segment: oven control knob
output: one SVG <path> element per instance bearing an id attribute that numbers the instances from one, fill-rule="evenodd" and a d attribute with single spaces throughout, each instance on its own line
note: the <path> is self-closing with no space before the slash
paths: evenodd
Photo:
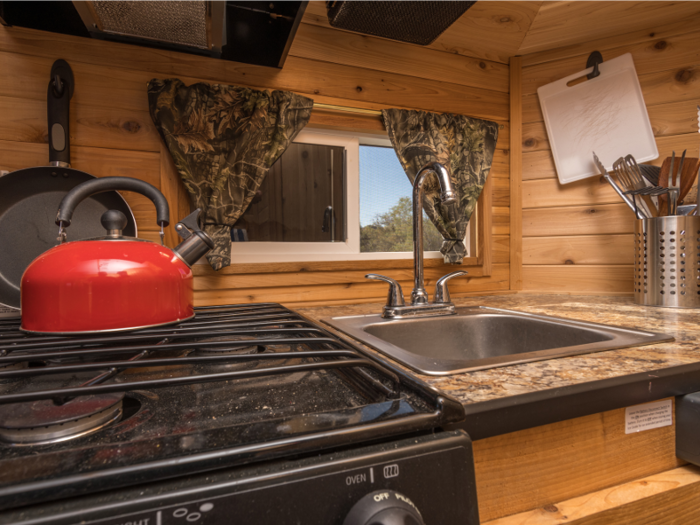
<path id="1" fill-rule="evenodd" d="M 366 495 L 355 504 L 346 518 L 342 525 L 425 525 L 422 517 L 414 503 L 407 497 L 397 492 L 390 490 L 378 490 Z"/>

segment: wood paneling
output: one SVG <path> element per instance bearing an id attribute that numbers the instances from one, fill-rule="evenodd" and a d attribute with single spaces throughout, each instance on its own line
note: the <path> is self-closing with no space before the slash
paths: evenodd
<path id="1" fill-rule="evenodd" d="M 329 300 L 347 304 L 386 300 L 387 289 L 379 283 L 367 282 L 350 283 L 346 282 L 341 284 L 312 285 L 286 285 L 281 287 L 233 289 L 214 288 L 195 292 L 195 305 L 216 304 L 232 304 L 252 302 L 279 302 L 293 306 L 309 303 L 322 304 Z M 463 293 L 467 294 L 477 292 L 504 291 L 509 289 L 509 270 L 507 264 L 494 264 L 491 277 L 461 277 L 450 282 L 450 293 L 456 297 Z M 411 290 L 413 281 L 411 277 L 410 280 L 399 281 L 404 289 Z M 435 283 L 426 280 L 426 287 L 429 291 Z"/>
<path id="2" fill-rule="evenodd" d="M 328 261 L 286 262 L 279 262 L 259 263 L 239 264 L 226 267 L 218 271 L 214 271 L 209 265 L 202 264 L 193 266 L 192 270 L 194 276 L 222 276 L 226 275 L 303 272 L 344 271 L 364 270 L 369 267 L 375 269 L 388 270 L 413 268 L 413 259 L 408 259 L 395 260 L 349 261 L 337 261 L 333 263 L 333 268 L 330 270 Z M 424 267 L 429 268 L 444 267 L 447 273 L 451 267 L 444 264 L 441 258 L 424 259 Z M 463 263 L 465 267 L 474 266 L 477 262 L 475 257 L 469 257 L 464 259 Z M 481 268 L 470 268 L 470 275 L 475 276 L 483 275 Z"/>
<path id="3" fill-rule="evenodd" d="M 481 88 L 474 88 L 461 85 L 394 74 L 289 56 L 282 70 L 242 64 L 227 73 L 224 82 L 257 87 L 271 87 L 297 92 L 311 96 L 324 95 L 345 99 L 344 105 L 353 105 L 350 101 L 368 101 L 390 107 L 399 106 L 439 112 L 451 112 L 498 120 L 508 120 L 508 94 Z M 114 68 L 72 61 L 71 66 L 75 76 L 76 88 L 73 100 L 75 104 L 87 104 L 93 106 L 109 106 L 131 110 L 147 110 L 145 85 L 154 75 L 149 71 L 119 70 L 119 83 L 114 80 Z M 4 82 L 0 84 L 0 95 L 41 100 L 45 99 L 46 70 L 50 71 L 52 59 L 1 52 L 0 57 L 0 68 L 22 78 L 24 82 Z M 183 68 L 183 73 L 177 76 L 187 84 L 199 81 Z M 2 31 L 14 31 L 3 27 Z"/>
<path id="4" fill-rule="evenodd" d="M 618 203 L 621 199 L 604 178 L 597 176 L 564 185 L 560 184 L 558 180 L 554 178 L 535 180 L 527 180 L 523 182 L 523 208 L 539 208 L 559 206 L 573 206 Z"/>
<path id="5" fill-rule="evenodd" d="M 693 523 L 700 523 L 700 469 L 693 466 L 685 466 L 614 486 L 562 502 L 551 503 L 541 508 L 490 521 L 483 525 L 558 525 L 564 523 L 571 525 L 601 525 L 643 523 L 647 525 L 687 525 Z"/>
<path id="6" fill-rule="evenodd" d="M 510 229 L 510 208 L 506 207 L 492 207 L 492 231 L 493 235 L 509 235 Z"/>
<path id="7" fill-rule="evenodd" d="M 492 230 L 492 217 L 491 213 L 487 213 L 486 210 L 492 211 L 494 202 L 493 196 L 494 192 L 494 188 L 497 178 L 488 177 L 482 190 L 482 194 L 479 199 L 479 205 L 476 211 L 477 219 L 476 228 L 470 229 L 471 241 L 470 250 L 476 249 L 477 255 L 478 265 L 482 267 L 484 276 L 490 276 L 492 273 L 492 239 L 485 233 Z M 473 233 L 475 229 L 477 238 L 475 243 L 473 239 Z"/>
<path id="8" fill-rule="evenodd" d="M 296 272 L 276 273 L 211 275 L 215 272 L 196 279 L 195 286 L 195 291 L 204 291 L 219 287 L 232 290 L 256 288 L 276 288 L 288 286 L 311 286 L 345 284 L 367 284 L 378 287 L 386 295 L 383 285 L 366 279 L 367 270 L 357 270 L 312 272 Z M 389 268 L 382 274 L 403 283 L 410 283 L 413 279 L 413 267 L 401 269 Z M 443 264 L 436 267 L 426 268 L 424 274 L 426 286 L 434 285 L 435 281 L 451 270 Z M 457 284 L 458 280 L 450 281 L 450 286 Z"/>
<path id="9" fill-rule="evenodd" d="M 508 93 L 508 65 L 453 53 L 437 52 L 433 49 L 421 46 L 411 46 L 395 41 L 327 28 L 310 24 L 301 24 L 290 51 L 290 55 L 315 60 L 327 61 L 329 56 L 338 64 L 389 72 L 431 80 L 439 78 L 446 82 Z"/>
<path id="10" fill-rule="evenodd" d="M 590 50 L 599 49 L 606 61 L 628 52 L 632 54 L 659 151 L 659 158 L 650 162 L 658 166 L 674 150 L 679 153 L 686 149 L 693 156 L 697 155 L 700 139 L 697 133 L 697 101 L 700 96 L 700 32 L 696 27 L 700 17 L 700 5 L 639 2 L 552 4 L 551 8 L 560 13 L 569 12 L 584 19 L 614 12 L 621 12 L 620 29 L 624 31 L 601 40 L 599 30 L 591 27 L 591 43 L 570 42 L 563 32 L 570 22 L 561 23 L 561 30 L 550 25 L 548 38 L 573 45 L 523 56 L 522 89 L 523 125 L 523 246 L 525 290 L 595 293 L 631 293 L 633 253 L 631 243 L 634 215 L 600 176 L 564 185 L 559 184 L 536 92 L 538 87 L 583 69 Z M 626 22 L 641 7 L 649 10 L 633 20 L 646 26 L 633 27 Z M 535 40 L 525 40 L 523 46 L 533 49 Z M 608 19 L 600 27 L 613 21 Z"/>
<path id="11" fill-rule="evenodd" d="M 700 40 L 700 34 L 693 32 L 650 42 L 637 43 L 623 46 L 607 51 L 604 55 L 604 59 L 608 60 L 626 53 L 632 53 L 637 73 L 641 78 L 649 74 L 684 68 L 696 63 L 700 54 L 698 47 Z M 523 80 L 523 95 L 535 93 L 538 87 L 584 70 L 588 54 L 582 55 L 544 63 L 528 67 Z"/>
<path id="12" fill-rule="evenodd" d="M 509 263 L 511 258 L 510 241 L 511 237 L 508 235 L 494 235 L 492 239 L 493 243 L 492 257 L 494 263 Z"/>
<path id="13" fill-rule="evenodd" d="M 522 253 L 522 154 L 523 150 L 522 129 L 522 94 L 521 90 L 522 82 L 522 70 L 520 57 L 514 57 L 510 64 L 511 73 L 510 80 L 510 110 L 511 114 L 510 121 L 511 130 L 510 153 L 511 164 L 510 169 L 510 198 L 511 220 L 510 226 L 511 240 L 511 252 L 510 256 L 511 266 L 511 289 L 516 290 L 522 289 L 522 266 L 523 262 Z"/>
<path id="14" fill-rule="evenodd" d="M 626 2 L 601 1 L 555 1 L 543 3 L 539 10 L 518 51 L 522 55 L 588 41 L 612 35 L 630 32 L 663 24 L 673 23 L 686 17 L 700 14 L 700 6 L 693 2 L 649 1 Z"/>
<path id="15" fill-rule="evenodd" d="M 83 145 L 116 149 L 158 152 L 160 145 L 160 140 L 148 112 L 132 110 L 116 109 L 109 106 L 89 106 L 73 103 L 69 120 L 71 145 Z M 0 140 L 48 144 L 46 100 L 11 97 L 0 97 Z"/>
<path id="16" fill-rule="evenodd" d="M 489 182 L 493 190 L 484 225 L 495 237 L 487 240 L 492 270 L 476 265 L 484 262 L 471 258 L 463 263 L 470 277 L 451 286 L 455 295 L 479 292 L 501 292 L 509 290 L 510 154 L 508 53 L 518 47 L 540 2 L 477 5 L 470 11 L 474 16 L 447 35 L 441 45 L 422 47 L 340 31 L 308 18 L 323 5 L 310 8 L 282 70 L 133 46 L 17 28 L 0 27 L 0 67 L 5 73 L 0 89 L 0 169 L 14 169 L 47 164 L 46 86 L 51 65 L 58 57 L 69 61 L 77 81 L 70 114 L 73 167 L 101 176 L 120 175 L 141 178 L 162 189 L 171 205 L 171 224 L 190 212 L 189 198 L 149 116 L 145 84 L 152 78 L 177 78 L 188 84 L 202 81 L 243 85 L 257 88 L 290 90 L 311 97 L 317 102 L 370 109 L 394 107 L 463 114 L 498 121 L 502 126 Z M 394 276 L 398 272 L 409 290 L 411 261 L 387 261 L 239 265 L 218 273 L 196 265 L 197 304 L 229 302 L 280 301 L 291 304 L 359 302 L 386 297 L 385 287 L 365 282 L 359 273 L 379 270 Z M 385 132 L 380 118 L 325 111 L 313 111 L 311 126 L 367 132 Z M 158 240 L 153 204 L 142 196 L 126 193 L 125 198 L 133 206 L 142 237 Z M 493 56 L 456 51 L 482 47 L 484 35 L 497 42 Z M 439 262 L 426 262 L 430 281 L 454 269 Z M 173 247 L 179 240 L 171 225 L 166 229 L 166 243 Z"/>
<path id="17" fill-rule="evenodd" d="M 632 434 L 625 434 L 625 409 L 619 409 L 476 441 L 473 443 L 480 518 L 482 523 L 505 516 L 529 510 L 675 468 L 684 463 L 675 456 L 675 426 L 669 426 Z M 534 519 L 528 523 L 537 524 L 542 523 Z"/>
<path id="18" fill-rule="evenodd" d="M 438 37 L 428 48 L 471 57 L 481 58 L 507 64 L 510 58 L 516 54 L 542 2 L 538 1 L 482 1 L 475 4 L 454 24 Z M 330 27 L 324 2 L 309 2 L 303 19 L 304 23 Z"/>
<path id="19" fill-rule="evenodd" d="M 602 292 L 623 295 L 633 294 L 633 266 L 612 265 L 523 265 L 523 290 L 532 292 L 555 293 L 576 293 L 597 295 Z"/>
<path id="20" fill-rule="evenodd" d="M 541 188 L 547 184 L 540 179 L 548 179 L 552 181 L 558 181 L 551 151 L 550 149 L 523 154 L 523 165 L 527 175 L 523 178 L 528 182 L 524 183 L 525 187 L 532 188 Z M 680 152 L 687 149 L 691 153 L 697 150 L 700 141 L 697 132 L 670 136 L 660 136 L 656 138 L 657 148 L 659 152 L 658 158 L 647 163 L 660 166 L 665 158 L 671 156 L 672 151 Z M 585 178 L 586 184 L 581 181 L 564 185 L 558 185 L 557 192 L 577 191 L 585 185 L 595 185 L 592 181 L 598 180 L 609 187 L 609 184 L 599 177 Z M 689 107 L 685 110 L 695 115 L 695 124 L 697 127 L 697 109 L 691 111 Z M 533 198 L 540 199 L 539 195 Z M 612 188 L 608 188 L 613 192 Z"/>
<path id="21" fill-rule="evenodd" d="M 538 208 L 523 210 L 523 237 L 563 236 L 574 235 L 596 235 L 630 233 L 634 232 L 634 216 L 625 203 L 603 205 L 597 204 L 593 206 L 577 206 Z"/>
<path id="22" fill-rule="evenodd" d="M 592 235 L 570 236 L 530 237 L 523 239 L 523 251 L 522 256 L 524 264 L 533 265 L 594 265 L 615 264 L 630 265 L 634 264 L 633 245 L 633 234 L 621 234 L 619 235 Z"/>
<path id="23" fill-rule="evenodd" d="M 598 50 L 605 54 L 606 50 L 641 42 L 654 43 L 670 37 L 695 31 L 700 20 L 700 13 L 694 15 L 679 17 L 670 22 L 665 22 L 661 20 L 656 20 L 646 27 L 628 32 L 623 32 L 618 29 L 600 38 L 587 39 L 565 46 L 557 46 L 545 51 L 525 54 L 522 58 L 524 67 L 574 56 L 586 55 L 590 53 L 592 49 Z"/>

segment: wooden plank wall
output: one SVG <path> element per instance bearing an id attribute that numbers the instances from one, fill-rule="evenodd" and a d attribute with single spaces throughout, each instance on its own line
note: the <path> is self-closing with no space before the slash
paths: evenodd
<path id="1" fill-rule="evenodd" d="M 696 117 L 696 106 L 700 98 L 700 46 L 699 15 L 695 14 L 668 25 L 525 55 L 521 59 L 523 133 L 522 231 L 523 289 L 529 291 L 632 294 L 633 261 L 632 238 L 634 216 L 604 180 L 597 177 L 565 185 L 558 182 L 536 90 L 540 86 L 583 70 L 589 53 L 597 49 L 608 60 L 626 53 L 632 53 L 660 154 L 657 165 L 674 150 L 678 152 L 688 148 L 688 156 L 697 156 L 700 145 Z"/>
<path id="2" fill-rule="evenodd" d="M 599 523 L 618 524 L 635 522 L 600 519 L 606 515 L 605 509 L 592 505 L 591 493 L 625 484 L 637 479 L 674 470 L 686 463 L 675 456 L 675 426 L 668 426 L 625 435 L 625 408 L 609 411 L 474 441 L 473 446 L 480 519 L 483 525 L 539 525 Z M 559 514 L 559 503 L 579 497 L 579 508 L 572 514 Z M 597 521 L 576 520 L 584 511 L 591 514 L 599 513 Z M 673 513 L 685 514 L 685 510 L 674 509 Z"/>
<path id="3" fill-rule="evenodd" d="M 318 102 L 366 108 L 401 107 L 463 114 L 497 121 L 503 125 L 492 171 L 492 274 L 481 278 L 477 270 L 450 285 L 453 295 L 507 291 L 510 287 L 509 266 L 509 50 L 518 46 L 540 3 L 484 2 L 468 22 L 483 20 L 491 26 L 449 33 L 447 43 L 427 48 L 339 31 L 328 27 L 320 6 L 310 6 L 282 70 L 202 58 L 189 55 L 16 28 L 0 27 L 0 68 L 3 72 L 0 93 L 0 169 L 15 169 L 47 163 L 46 92 L 51 63 L 58 58 L 66 59 L 74 70 L 76 85 L 71 111 L 71 134 L 73 166 L 98 176 L 121 175 L 144 179 L 162 190 L 180 218 L 188 209 L 187 198 L 148 114 L 146 83 L 152 78 L 178 77 L 187 83 L 205 81 L 290 90 L 310 96 Z M 240 265 L 216 273 L 199 264 L 194 273 L 197 305 L 268 301 L 278 301 L 289 305 L 334 304 L 384 300 L 386 287 L 364 280 L 366 271 L 380 271 L 398 280 L 409 290 L 412 279 L 409 261 L 383 263 L 315 263 Z M 126 197 L 135 210 L 142 237 L 157 238 L 153 209 L 148 200 L 135 194 Z M 334 127 L 381 128 L 378 122 L 317 112 L 312 118 L 312 124 Z M 432 262 L 426 273 L 428 287 L 441 275 L 455 268 Z M 469 44 L 469 39 L 491 38 L 500 52 L 484 56 L 483 47 Z M 171 228 L 166 239 L 171 245 L 177 240 Z M 497 14 L 508 6 L 513 12 L 506 17 Z M 453 41 L 461 34 L 464 42 Z"/>

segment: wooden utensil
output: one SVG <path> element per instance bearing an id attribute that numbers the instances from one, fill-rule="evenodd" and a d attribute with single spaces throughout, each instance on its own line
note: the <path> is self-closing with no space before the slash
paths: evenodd
<path id="1" fill-rule="evenodd" d="M 681 175 L 680 192 L 678 202 L 680 204 L 693 186 L 696 177 L 700 166 L 700 158 L 694 158 L 686 157 L 683 164 L 683 169 Z M 659 177 L 659 186 L 664 187 L 668 187 L 669 172 L 671 165 L 671 157 L 667 157 L 663 163 Z M 657 198 L 659 198 L 659 215 L 663 216 L 667 215 L 668 207 L 668 195 L 662 195 Z M 678 168 L 678 161 L 676 161 L 676 171 Z"/>

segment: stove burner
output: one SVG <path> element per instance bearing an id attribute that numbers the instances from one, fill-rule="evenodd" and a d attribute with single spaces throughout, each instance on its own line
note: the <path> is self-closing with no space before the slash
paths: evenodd
<path id="1" fill-rule="evenodd" d="M 226 341 L 231 343 L 231 347 L 196 347 L 194 351 L 191 355 L 196 356 L 210 356 L 233 355 L 249 355 L 265 352 L 265 346 L 255 344 L 244 346 L 245 344 L 254 342 L 256 338 L 251 336 L 227 335 L 228 336 L 206 338 L 199 342 Z"/>
<path id="2" fill-rule="evenodd" d="M 54 443 L 86 435 L 101 429 L 120 418 L 122 411 L 123 392 L 109 394 L 81 396 L 63 405 L 56 405 L 50 399 L 32 402 L 0 405 L 0 440 L 16 445 L 33 445 Z"/>

